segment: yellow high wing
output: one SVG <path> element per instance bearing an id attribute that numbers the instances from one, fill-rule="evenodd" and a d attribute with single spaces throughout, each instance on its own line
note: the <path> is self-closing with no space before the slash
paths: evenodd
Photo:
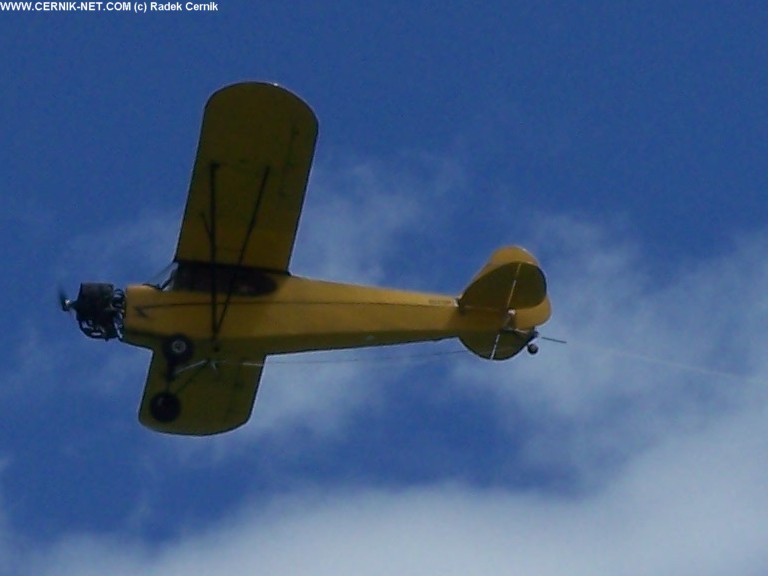
<path id="1" fill-rule="evenodd" d="M 318 130 L 318 121 L 309 106 L 295 95 L 275 85 L 259 83 L 242 83 L 227 87 L 213 94 L 206 105 L 196 160 L 175 258 L 179 262 L 212 262 L 285 272 L 288 268 L 304 198 Z"/>
<path id="2" fill-rule="evenodd" d="M 196 159 L 175 257 L 178 282 L 185 275 L 186 288 L 201 290 L 200 281 L 209 288 L 212 269 L 227 270 L 258 270 L 287 273 L 303 203 L 317 136 L 318 122 L 310 107 L 295 95 L 275 85 L 260 83 L 242 83 L 226 87 L 213 94 L 206 104 Z M 211 342 L 190 342 L 194 350 L 179 371 L 169 367 L 161 351 L 155 347 L 139 412 L 140 421 L 150 428 L 169 433 L 201 435 L 221 432 L 240 426 L 250 418 L 262 369 L 257 351 L 244 362 L 236 358 L 212 360 L 217 320 L 221 324 L 223 316 L 216 317 L 217 290 L 215 285 L 201 294 L 213 310 Z M 228 288 L 222 276 L 218 289 L 220 295 Z"/>

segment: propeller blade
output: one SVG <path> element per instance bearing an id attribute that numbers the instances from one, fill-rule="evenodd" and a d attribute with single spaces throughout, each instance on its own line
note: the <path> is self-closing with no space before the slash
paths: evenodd
<path id="1" fill-rule="evenodd" d="M 58 293 L 58 299 L 60 307 L 62 311 L 67 312 L 71 311 L 75 302 L 68 299 L 65 292 L 63 288 L 59 288 Z"/>

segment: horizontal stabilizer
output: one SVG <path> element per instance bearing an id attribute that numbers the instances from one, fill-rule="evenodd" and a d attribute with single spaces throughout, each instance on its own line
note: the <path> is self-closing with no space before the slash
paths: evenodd
<path id="1" fill-rule="evenodd" d="M 460 337 L 460 340 L 465 347 L 478 356 L 486 359 L 499 360 L 505 360 L 517 354 L 526 346 L 530 339 L 526 333 L 512 332 L 500 332 L 496 333 L 479 334 Z"/>
<path id="2" fill-rule="evenodd" d="M 493 254 L 490 260 L 474 278 L 459 299 L 460 308 L 478 308 L 505 311 L 510 309 L 517 310 L 537 306 L 546 299 L 546 279 L 537 262 L 529 252 L 517 247 L 506 247 L 498 250 Z"/>

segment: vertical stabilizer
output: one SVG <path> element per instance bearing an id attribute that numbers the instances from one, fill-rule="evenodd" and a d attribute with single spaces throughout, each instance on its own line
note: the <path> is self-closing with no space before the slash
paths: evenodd
<path id="1" fill-rule="evenodd" d="M 465 346 L 481 357 L 492 359 L 506 359 L 516 354 L 536 337 L 535 327 L 544 323 L 551 316 L 551 309 L 547 294 L 546 279 L 535 258 L 524 249 L 512 246 L 500 248 L 494 252 L 489 261 L 472 280 L 458 300 L 460 308 L 467 312 L 497 313 L 499 318 L 498 329 L 487 333 L 461 335 L 460 339 Z"/>

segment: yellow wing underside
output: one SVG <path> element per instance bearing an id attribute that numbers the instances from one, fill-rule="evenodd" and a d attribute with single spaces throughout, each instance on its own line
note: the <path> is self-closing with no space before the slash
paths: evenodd
<path id="1" fill-rule="evenodd" d="M 157 351 L 151 361 L 139 413 L 141 423 L 154 430 L 173 434 L 204 435 L 214 434 L 233 429 L 245 423 L 250 417 L 253 407 L 263 366 L 257 362 L 241 363 L 229 362 L 211 363 L 203 359 L 194 360 L 172 380 L 167 379 L 167 363 Z M 178 416 L 166 422 L 159 420 L 152 414 L 151 404 L 165 393 L 171 393 L 180 403 Z"/>
<path id="2" fill-rule="evenodd" d="M 318 130 L 317 120 L 312 110 L 299 97 L 273 84 L 243 83 L 227 87 L 212 95 L 205 108 L 199 144 L 176 254 L 176 261 L 216 262 L 220 264 L 287 271 L 303 203 Z"/>

